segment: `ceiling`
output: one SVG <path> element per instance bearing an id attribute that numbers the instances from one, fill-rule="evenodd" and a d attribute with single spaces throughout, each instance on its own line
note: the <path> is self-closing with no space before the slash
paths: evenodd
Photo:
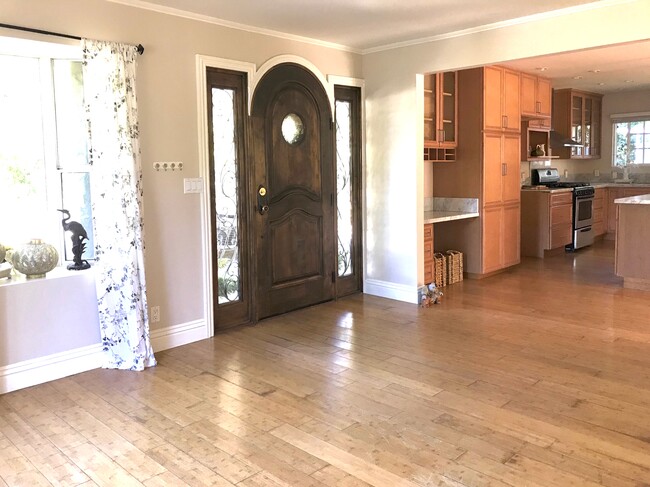
<path id="1" fill-rule="evenodd" d="M 414 43 L 429 38 L 523 21 L 522 17 L 536 17 L 559 14 L 558 10 L 570 11 L 597 5 L 599 0 L 547 0 L 543 1 L 499 0 L 370 0 L 108 0 L 115 2 L 197 19 L 233 27 L 276 35 L 288 35 L 361 53 L 370 52 L 402 43 Z M 505 64 L 521 71 L 535 73 L 551 78 L 555 88 L 569 87 L 603 93 L 624 90 L 650 89 L 650 41 L 521 60 Z"/>

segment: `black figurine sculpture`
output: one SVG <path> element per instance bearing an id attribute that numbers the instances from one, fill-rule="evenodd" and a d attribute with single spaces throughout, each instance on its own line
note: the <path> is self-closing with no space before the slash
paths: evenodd
<path id="1" fill-rule="evenodd" d="M 82 255 L 86 247 L 85 240 L 88 240 L 87 232 L 79 222 L 74 221 L 70 221 L 70 214 L 68 210 L 64 209 L 59 209 L 58 211 L 64 214 L 64 218 L 62 220 L 62 226 L 64 231 L 72 233 L 71 238 L 72 242 L 73 264 L 69 264 L 67 267 L 68 270 L 82 270 L 90 268 L 90 264 L 86 260 L 82 260 Z"/>

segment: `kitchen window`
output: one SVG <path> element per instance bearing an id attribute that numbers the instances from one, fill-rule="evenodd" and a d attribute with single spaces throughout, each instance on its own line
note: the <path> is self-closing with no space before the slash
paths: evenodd
<path id="1" fill-rule="evenodd" d="M 73 259 L 70 238 L 64 235 L 61 223 L 63 216 L 57 209 L 65 208 L 70 212 L 72 220 L 79 221 L 85 228 L 89 237 L 83 259 L 94 258 L 90 193 L 90 169 L 88 149 L 88 136 L 83 99 L 83 78 L 79 47 L 4 38 L 0 38 L 0 115 L 0 207 L 2 211 L 2 224 L 0 228 L 0 242 L 13 248 L 33 238 L 40 238 L 56 246 L 63 261 Z"/>
<path id="2" fill-rule="evenodd" d="M 633 164 L 636 165 L 650 164 L 650 114 L 644 117 L 634 117 L 634 118 L 614 120 L 613 125 L 613 159 L 612 164 L 616 167 L 622 167 Z"/>

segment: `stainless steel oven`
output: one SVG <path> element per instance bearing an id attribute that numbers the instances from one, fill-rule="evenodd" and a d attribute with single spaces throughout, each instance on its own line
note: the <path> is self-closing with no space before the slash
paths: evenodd
<path id="1" fill-rule="evenodd" d="M 573 250 L 593 244 L 594 239 L 592 227 L 593 219 L 593 201 L 595 192 L 594 188 L 585 182 L 560 182 L 559 170 L 555 168 L 540 168 L 531 170 L 531 183 L 534 185 L 545 185 L 550 188 L 569 188 L 573 190 L 573 216 L 572 220 L 573 228 L 573 234 L 572 243 L 566 246 L 566 250 Z"/>
<path id="2" fill-rule="evenodd" d="M 593 220 L 593 203 L 595 191 L 593 187 L 589 186 L 573 188 L 573 208 L 574 212 L 573 219 L 573 241 L 571 245 L 571 249 L 578 249 L 593 244 L 594 238 L 592 226 Z"/>

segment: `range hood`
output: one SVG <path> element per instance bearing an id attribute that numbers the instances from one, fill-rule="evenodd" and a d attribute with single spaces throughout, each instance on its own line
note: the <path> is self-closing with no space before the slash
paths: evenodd
<path id="1" fill-rule="evenodd" d="M 550 148 L 575 147 L 581 147 L 584 145 L 580 143 L 553 130 L 550 130 Z"/>

